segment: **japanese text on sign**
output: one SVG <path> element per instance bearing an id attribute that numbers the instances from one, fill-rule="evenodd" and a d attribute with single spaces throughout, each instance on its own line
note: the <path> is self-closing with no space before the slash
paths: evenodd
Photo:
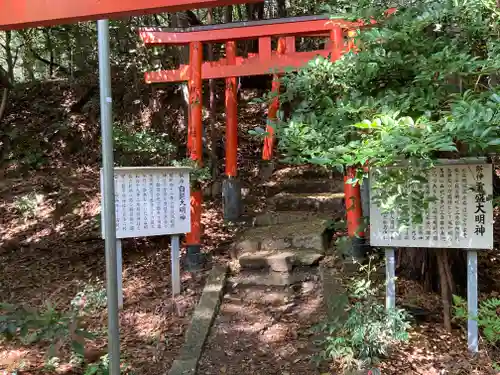
<path id="1" fill-rule="evenodd" d="M 127 167 L 114 169 L 116 227 L 116 238 L 123 238 L 188 233 L 190 229 L 190 211 L 189 207 L 190 197 L 189 168 L 163 167 Z M 102 234 L 104 239 L 104 226 L 102 222 Z M 102 171 L 101 174 L 101 191 L 103 191 L 102 182 Z"/>
<path id="2" fill-rule="evenodd" d="M 460 248 L 469 249 L 491 249 L 493 245 L 493 207 L 491 199 L 492 189 L 492 164 L 448 164 L 433 168 L 427 175 L 428 182 L 423 188 L 424 194 L 437 198 L 430 205 L 423 217 L 423 222 L 419 225 L 410 223 L 409 228 L 401 229 L 397 219 L 397 212 L 382 212 L 372 200 L 370 211 L 370 242 L 372 246 Z M 372 181 L 375 176 L 371 174 Z"/>

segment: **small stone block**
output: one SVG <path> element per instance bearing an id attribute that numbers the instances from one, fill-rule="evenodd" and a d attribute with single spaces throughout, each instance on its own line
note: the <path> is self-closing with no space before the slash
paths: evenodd
<path id="1" fill-rule="evenodd" d="M 287 239 L 283 238 L 279 238 L 275 239 L 266 239 L 261 242 L 261 250 L 270 250 L 268 251 L 277 250 L 282 250 L 291 247 L 291 244 Z"/>
<path id="2" fill-rule="evenodd" d="M 199 362 L 195 359 L 191 359 L 187 360 L 176 360 L 174 361 L 170 370 L 168 374 L 171 375 L 194 375 L 196 374 L 197 366 L 197 362 Z"/>
<path id="3" fill-rule="evenodd" d="M 255 252 L 260 250 L 260 242 L 255 240 L 247 239 L 244 240 L 239 242 L 238 242 L 234 245 L 234 249 L 238 252 L 246 253 L 247 252 Z"/>
<path id="4" fill-rule="evenodd" d="M 272 271 L 279 272 L 289 272 L 292 270 L 293 264 L 293 255 L 289 254 L 277 254 L 267 258 L 267 263 Z"/>
<path id="5" fill-rule="evenodd" d="M 268 268 L 267 256 L 270 254 L 267 252 L 258 252 L 256 253 L 250 253 L 242 255 L 238 258 L 241 268 L 257 269 Z"/>
<path id="6" fill-rule="evenodd" d="M 324 252 L 326 249 L 326 247 L 323 235 L 315 233 L 317 234 L 304 235 L 302 236 L 296 236 L 292 237 L 292 246 L 297 248 L 312 249 L 319 250 L 317 251 Z"/>
<path id="7" fill-rule="evenodd" d="M 294 255 L 294 265 L 305 266 L 309 266 L 316 265 L 324 256 L 323 254 L 312 252 L 299 252 Z"/>

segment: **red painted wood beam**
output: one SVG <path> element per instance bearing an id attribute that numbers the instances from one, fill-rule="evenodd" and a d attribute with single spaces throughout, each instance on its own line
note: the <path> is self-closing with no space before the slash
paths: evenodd
<path id="1" fill-rule="evenodd" d="M 72 23 L 80 21 L 125 17 L 164 12 L 176 12 L 190 9 L 215 7 L 239 4 L 259 2 L 263 0 L 78 0 L 74 1 L 68 0 L 0 0 L 0 30 L 18 29 L 30 27 Z"/>
<path id="2" fill-rule="evenodd" d="M 204 31 L 182 32 L 160 31 L 141 29 L 139 34 L 144 43 L 148 45 L 187 44 L 194 41 L 209 42 L 219 42 L 226 41 L 229 37 L 231 40 L 254 39 L 262 37 L 266 37 L 288 35 L 298 36 L 319 35 L 327 34 L 335 25 L 339 25 L 343 28 L 355 28 L 361 26 L 363 23 L 338 20 L 316 20 L 310 21 L 274 24 L 254 25 L 230 29 L 217 29 Z"/>
<path id="3" fill-rule="evenodd" d="M 226 80 L 225 101 L 226 113 L 226 167 L 225 165 L 226 176 L 231 177 L 237 177 L 238 136 L 237 102 L 237 82 L 236 77 L 228 77 Z M 228 65 L 233 65 L 236 61 L 236 56 L 237 50 L 235 41 L 228 41 L 226 44 L 226 60 Z"/>
<path id="4" fill-rule="evenodd" d="M 319 19 L 315 20 L 290 22 L 270 23 L 266 19 L 266 23 L 258 24 L 259 21 L 251 22 L 247 25 L 236 27 L 228 27 L 223 25 L 219 28 L 211 28 L 206 30 L 186 31 L 163 31 L 156 28 L 140 28 L 139 34 L 144 43 L 148 45 L 187 44 L 194 41 L 209 42 L 224 42 L 228 40 L 255 39 L 263 37 L 291 35 L 296 36 L 328 36 L 331 29 L 335 26 L 339 26 L 343 29 L 354 29 L 369 26 L 361 20 L 352 22 L 341 19 Z M 394 7 L 384 12 L 387 16 L 393 14 L 396 10 Z M 376 24 L 375 20 L 370 20 L 371 25 Z"/>
<path id="5" fill-rule="evenodd" d="M 248 58 L 236 57 L 236 65 L 225 65 L 225 58 L 215 62 L 207 62 L 203 63 L 202 72 L 202 79 L 214 79 L 232 77 L 252 76 L 286 72 L 288 68 L 293 69 L 298 69 L 302 67 L 317 56 L 327 57 L 332 52 L 327 50 L 318 50 L 306 52 L 298 52 L 290 54 L 278 55 L 274 52 L 270 59 L 260 60 L 258 55 Z M 182 82 L 188 80 L 190 71 L 189 66 L 183 65 L 179 69 L 173 70 L 166 70 L 154 72 L 145 72 L 145 78 L 146 83 Z"/>

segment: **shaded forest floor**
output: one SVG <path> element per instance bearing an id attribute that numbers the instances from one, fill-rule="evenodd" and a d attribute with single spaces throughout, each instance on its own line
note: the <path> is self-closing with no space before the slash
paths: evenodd
<path id="1" fill-rule="evenodd" d="M 77 91 L 59 81 L 19 89 L 14 93 L 8 114 L 2 124 L 2 131 L 9 134 L 9 143 L 3 151 L 20 155 L 18 162 L 3 166 L 0 184 L 0 262 L 3 271 L 0 283 L 0 301 L 40 308 L 48 302 L 62 310 L 68 310 L 73 298 L 87 286 L 100 289 L 105 278 L 104 243 L 100 238 L 99 145 L 98 111 L 95 95 L 75 114 L 73 105 L 88 91 L 83 83 Z M 310 375 L 322 373 L 310 362 L 319 351 L 312 344 L 311 327 L 325 316 L 317 279 L 312 279 L 298 291 L 267 289 L 252 292 L 234 288 L 228 291 L 201 363 L 200 374 L 237 374 L 246 373 L 288 375 Z M 203 287 L 205 272 L 196 277 L 186 272 L 182 274 L 184 295 L 173 302 L 170 297 L 170 286 L 168 237 L 124 240 L 124 308 L 120 316 L 123 358 L 136 375 L 167 373 L 182 343 L 185 328 Z M 488 374 L 492 359 L 499 360 L 498 353 L 482 351 L 477 359 L 471 360 L 467 357 L 465 331 L 457 325 L 451 335 L 442 328 L 439 296 L 425 292 L 414 282 L 398 279 L 398 303 L 426 308 L 429 318 L 414 328 L 409 343 L 398 348 L 391 360 L 381 363 L 382 373 L 395 375 Z M 240 111 L 241 135 L 240 164 L 246 207 L 249 212 L 262 209 L 263 197 L 255 186 L 261 144 L 248 136 L 247 130 L 263 123 L 262 109 L 246 104 Z M 205 201 L 205 250 L 211 253 L 214 262 L 226 262 L 229 258 L 227 248 L 237 229 L 223 224 L 220 199 Z M 18 371 L 19 375 L 48 373 L 43 367 L 47 345 L 0 344 L 0 370 Z M 84 359 L 88 363 L 97 361 L 106 351 L 106 312 L 103 308 L 85 319 L 85 325 L 98 334 L 98 339 L 89 342 Z M 496 252 L 481 254 L 480 283 L 484 296 L 494 296 L 500 285 L 500 259 Z M 116 110 L 126 120 L 144 124 L 153 118 L 145 90 L 139 88 L 142 100 L 133 111 L 130 99 L 123 98 Z M 57 374 L 81 374 L 70 366 L 68 357 L 63 355 Z M 178 115 L 178 108 L 162 116 Z"/>

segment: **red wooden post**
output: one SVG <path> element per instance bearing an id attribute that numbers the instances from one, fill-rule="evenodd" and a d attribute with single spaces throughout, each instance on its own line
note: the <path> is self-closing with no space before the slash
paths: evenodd
<path id="1" fill-rule="evenodd" d="M 189 110 L 188 133 L 188 152 L 191 159 L 197 161 L 197 166 L 202 167 L 203 140 L 202 113 L 202 74 L 201 70 L 203 57 L 202 54 L 202 42 L 192 42 L 190 45 L 190 60 L 189 95 Z M 199 258 L 200 254 L 203 229 L 201 222 L 203 196 L 199 187 L 195 187 L 191 193 L 191 232 L 186 235 L 186 240 L 188 261 L 188 265 L 196 267 L 200 262 Z"/>
<path id="2" fill-rule="evenodd" d="M 224 219 L 230 221 L 236 221 L 241 215 L 241 188 L 237 176 L 238 131 L 237 110 L 237 94 L 236 77 L 227 77 L 226 82 L 225 100 L 226 112 L 226 178 L 223 182 L 223 203 Z M 236 44 L 233 40 L 226 42 L 226 61 L 227 65 L 232 65 L 236 64 Z"/>
<path id="3" fill-rule="evenodd" d="M 343 35 L 341 26 L 335 24 L 330 32 L 331 48 L 331 61 L 335 61 L 341 57 L 343 48 Z"/>
<path id="4" fill-rule="evenodd" d="M 237 177 L 237 158 L 238 138 L 237 105 L 237 94 L 236 77 L 230 77 L 226 79 L 225 103 L 226 109 L 226 166 L 225 170 L 228 177 Z M 236 63 L 236 45 L 234 41 L 230 41 L 226 43 L 226 57 L 228 66 Z"/>
<path id="5" fill-rule="evenodd" d="M 272 92 L 275 96 L 269 106 L 268 113 L 268 123 L 266 126 L 266 131 L 268 134 L 265 138 L 264 142 L 263 153 L 263 160 L 270 161 L 272 158 L 274 143 L 274 129 L 273 127 L 277 119 L 277 113 L 279 109 L 279 94 L 280 86 L 279 75 L 274 75 L 272 85 Z M 278 38 L 277 54 L 280 55 L 284 54 L 286 50 L 286 39 L 282 38 Z"/>
<path id="6" fill-rule="evenodd" d="M 356 178 L 356 169 L 348 166 L 344 180 L 345 203 L 347 214 L 347 221 L 348 235 L 352 238 L 357 237 L 364 238 L 364 231 L 360 231 L 360 227 L 362 218 L 362 211 L 360 190 L 360 186 L 359 182 L 354 185 L 347 182 L 351 179 Z"/>
<path id="7" fill-rule="evenodd" d="M 201 70 L 202 64 L 202 44 L 199 42 L 192 42 L 190 45 L 190 66 L 189 89 L 189 112 L 188 135 L 188 139 L 189 155 L 192 160 L 196 160 L 198 165 L 202 167 L 202 149 L 203 151 L 202 134 L 203 130 L 202 123 L 202 74 Z"/>
<path id="8" fill-rule="evenodd" d="M 348 38 L 348 40 L 347 47 L 348 51 L 352 51 L 356 52 L 356 45 L 355 47 L 354 39 L 357 35 L 357 34 L 356 30 L 348 30 L 347 34 Z"/>

